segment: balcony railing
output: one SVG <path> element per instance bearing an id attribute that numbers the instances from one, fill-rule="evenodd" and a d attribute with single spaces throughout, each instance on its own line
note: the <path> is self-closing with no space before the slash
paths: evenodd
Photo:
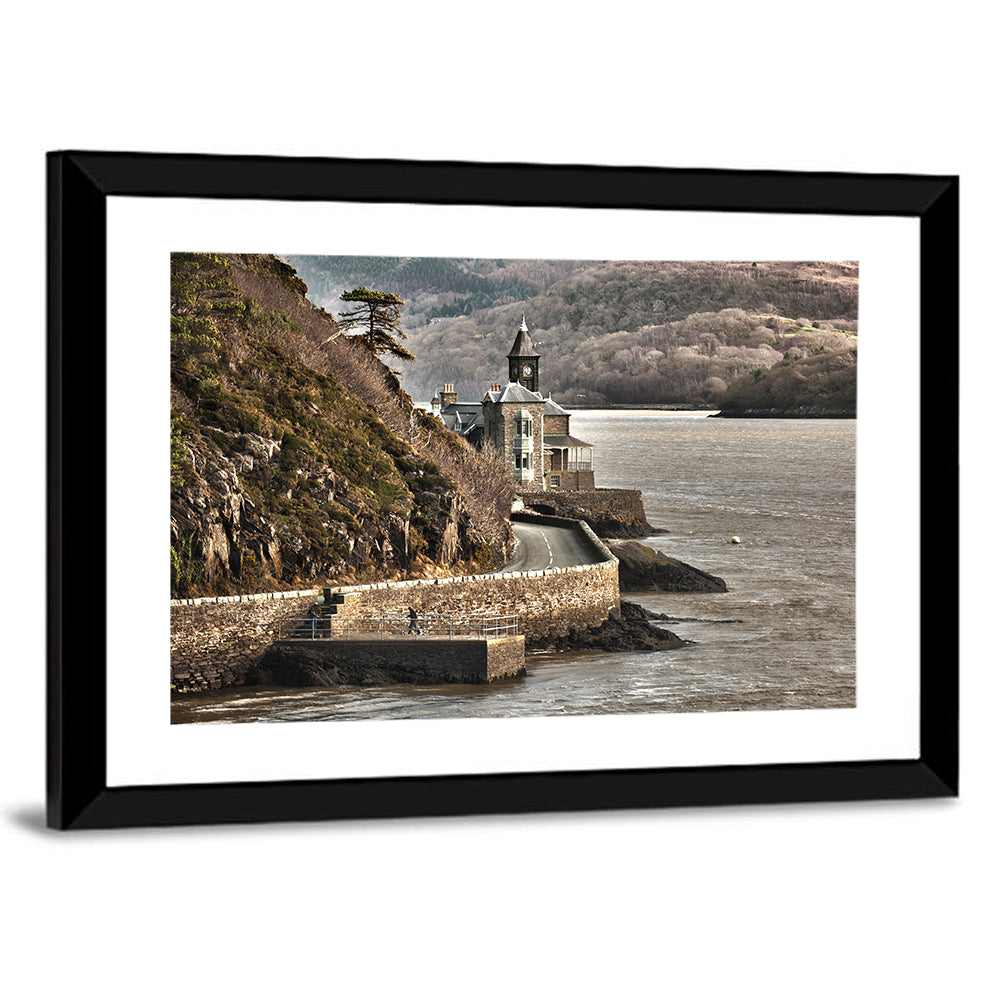
<path id="1" fill-rule="evenodd" d="M 416 619 L 396 613 L 383 613 L 349 618 L 330 616 L 285 619 L 277 624 L 277 639 L 318 640 L 348 638 L 383 638 L 389 636 L 423 635 L 452 638 L 474 636 L 480 638 L 495 638 L 519 634 L 519 615 L 473 615 L 458 613 L 442 613 L 422 614 Z"/>

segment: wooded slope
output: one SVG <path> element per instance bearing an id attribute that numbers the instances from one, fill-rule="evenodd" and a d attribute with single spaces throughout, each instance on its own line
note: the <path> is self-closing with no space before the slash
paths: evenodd
<path id="1" fill-rule="evenodd" d="M 290 257 L 309 287 L 312 300 L 336 312 L 340 293 L 357 282 L 395 292 L 407 300 L 404 316 L 416 361 L 403 372 L 403 384 L 415 399 L 428 399 L 443 382 L 455 383 L 461 399 L 478 400 L 490 382 L 507 376 L 506 354 L 524 312 L 541 356 L 542 390 L 565 404 L 682 403 L 728 407 L 747 405 L 763 376 L 782 361 L 795 370 L 794 376 L 771 384 L 771 400 L 791 408 L 828 396 L 848 400 L 856 373 L 858 265 L 851 262 L 695 262 L 487 260 L 448 258 L 313 257 Z M 832 375 L 837 386 L 826 388 L 821 384 Z M 822 355 L 824 362 L 799 364 Z"/>

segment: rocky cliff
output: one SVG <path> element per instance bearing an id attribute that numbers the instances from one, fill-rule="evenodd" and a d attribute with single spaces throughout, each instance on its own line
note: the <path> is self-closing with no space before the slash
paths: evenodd
<path id="1" fill-rule="evenodd" d="M 480 455 L 413 405 L 391 370 L 343 332 L 331 315 L 307 302 L 304 285 L 290 266 L 274 256 L 176 253 L 171 260 L 171 538 L 172 592 L 175 597 L 280 590 L 394 578 L 492 570 L 502 565 L 511 540 L 508 518 L 514 488 L 488 456 Z"/>

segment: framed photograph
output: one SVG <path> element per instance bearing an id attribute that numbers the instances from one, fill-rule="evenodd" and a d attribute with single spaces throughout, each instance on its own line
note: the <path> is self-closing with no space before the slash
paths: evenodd
<path id="1" fill-rule="evenodd" d="M 68 151 L 48 156 L 48 825 L 59 829 L 957 796 L 958 792 L 958 178 L 952 177 Z M 541 563 L 524 561 L 536 528 L 547 550 Z M 582 548 L 553 552 L 555 534 L 566 529 Z M 632 632 L 677 643 L 650 651 Z M 628 625 L 631 588 L 643 622 Z M 949 331 L 957 349 L 930 351 Z M 472 643 L 486 659 L 472 675 Z"/>

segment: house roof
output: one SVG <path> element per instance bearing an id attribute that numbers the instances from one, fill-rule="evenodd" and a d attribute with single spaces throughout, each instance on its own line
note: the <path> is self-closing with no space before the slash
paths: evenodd
<path id="1" fill-rule="evenodd" d="M 483 426 L 484 422 L 481 403 L 450 403 L 441 408 L 439 417 L 444 426 L 463 435 L 467 434 L 474 428 Z"/>
<path id="2" fill-rule="evenodd" d="M 447 404 L 441 407 L 441 413 L 460 414 L 481 413 L 482 404 L 478 402 L 457 402 Z"/>
<path id="3" fill-rule="evenodd" d="M 593 448 L 592 444 L 570 435 L 551 435 L 545 434 L 543 438 L 544 445 L 547 447 L 559 448 L 580 447 Z"/>
<path id="4" fill-rule="evenodd" d="M 546 402 L 541 395 L 528 389 L 517 382 L 510 382 L 498 391 L 489 391 L 484 398 L 488 398 L 495 403 L 499 402 L 506 403 L 510 402 L 529 403 L 541 403 Z"/>

